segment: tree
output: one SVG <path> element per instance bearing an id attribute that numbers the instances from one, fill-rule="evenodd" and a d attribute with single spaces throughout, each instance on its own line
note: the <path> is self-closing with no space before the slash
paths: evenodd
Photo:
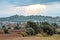
<path id="1" fill-rule="evenodd" d="M 5 34 L 9 33 L 7 28 L 4 26 L 2 26 L 2 28 Z"/>
<path id="2" fill-rule="evenodd" d="M 27 22 L 28 27 L 30 27 L 34 29 L 35 33 L 36 34 L 40 32 L 38 32 L 39 26 L 37 23 L 30 21 Z"/>
<path id="3" fill-rule="evenodd" d="M 21 29 L 17 26 L 13 28 L 16 30 L 18 30 Z"/>
<path id="4" fill-rule="evenodd" d="M 51 24 L 57 28 L 58 25 L 55 23 L 53 23 Z"/>
<path id="5" fill-rule="evenodd" d="M 41 25 L 51 25 L 47 22 L 41 22 Z"/>
<path id="6" fill-rule="evenodd" d="M 43 25 L 41 27 L 44 33 L 47 33 L 47 35 L 51 35 L 55 34 L 56 30 L 56 28 L 48 23 L 46 22 L 44 22 L 40 25 Z"/>
<path id="7" fill-rule="evenodd" d="M 26 28 L 26 33 L 29 35 L 34 35 L 34 31 L 35 33 L 34 29 L 30 28 Z"/>
<path id="8" fill-rule="evenodd" d="M 8 27 L 8 29 L 11 29 L 11 27 Z"/>
<path id="9" fill-rule="evenodd" d="M 9 29 L 5 29 L 3 30 L 5 34 L 9 33 L 8 30 Z"/>
<path id="10" fill-rule="evenodd" d="M 3 24 L 2 29 L 6 29 L 6 28 Z"/>
<path id="11" fill-rule="evenodd" d="M 18 23 L 17 26 L 14 27 L 15 30 L 19 30 L 20 28 Z"/>

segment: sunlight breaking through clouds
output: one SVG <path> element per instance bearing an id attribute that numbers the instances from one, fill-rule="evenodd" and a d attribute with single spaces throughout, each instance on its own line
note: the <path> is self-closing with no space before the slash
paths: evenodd
<path id="1" fill-rule="evenodd" d="M 16 10 L 18 10 L 18 12 L 21 10 L 26 13 L 22 14 L 25 16 L 33 15 L 36 15 L 38 13 L 47 11 L 46 10 L 46 6 L 44 5 L 39 4 L 35 4 L 35 5 L 23 6 L 16 7 Z"/>

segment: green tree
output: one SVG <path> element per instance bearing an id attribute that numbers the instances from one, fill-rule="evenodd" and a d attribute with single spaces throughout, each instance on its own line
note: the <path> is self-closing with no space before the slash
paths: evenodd
<path id="1" fill-rule="evenodd" d="M 9 34 L 8 29 L 5 29 L 3 30 L 5 34 L 8 34 L 8 32 Z"/>
<path id="2" fill-rule="evenodd" d="M 26 33 L 29 35 L 34 35 L 34 31 L 35 33 L 34 29 L 30 28 L 26 28 Z"/>
<path id="3" fill-rule="evenodd" d="M 3 24 L 2 29 L 6 29 L 6 28 Z"/>
<path id="4" fill-rule="evenodd" d="M 56 33 L 56 28 L 48 23 L 46 22 L 42 22 L 41 25 L 41 27 L 44 33 L 47 33 L 47 35 L 52 35 Z"/>
<path id="5" fill-rule="evenodd" d="M 57 28 L 58 25 L 56 23 L 52 23 L 53 26 Z"/>
<path id="6" fill-rule="evenodd" d="M 5 34 L 9 33 L 7 28 L 5 27 L 7 26 L 2 26 L 3 31 Z"/>
<path id="7" fill-rule="evenodd" d="M 15 30 L 19 30 L 20 28 L 18 23 L 17 26 L 14 27 Z"/>
<path id="8" fill-rule="evenodd" d="M 39 26 L 37 23 L 30 21 L 27 22 L 28 27 L 30 27 L 34 29 L 35 33 L 36 34 L 40 32 L 38 32 Z"/>

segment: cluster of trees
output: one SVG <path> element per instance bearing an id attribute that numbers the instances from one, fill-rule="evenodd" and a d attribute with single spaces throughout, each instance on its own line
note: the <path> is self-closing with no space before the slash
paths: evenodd
<path id="1" fill-rule="evenodd" d="M 45 34 L 50 36 L 57 33 L 56 28 L 57 28 L 57 24 L 54 23 L 50 24 L 47 22 L 39 22 L 41 23 L 36 22 L 28 21 L 23 29 L 26 31 L 21 33 L 24 37 L 25 35 L 25 34 L 30 36 L 34 35 L 39 34 L 39 33 L 44 35 Z M 2 26 L 2 28 L 4 32 L 5 33 L 9 33 L 9 31 L 8 30 L 12 28 L 5 29 L 7 28 L 4 26 Z M 19 27 L 19 24 L 16 24 L 18 25 L 14 27 L 14 30 L 18 30 L 22 28 Z"/>
<path id="2" fill-rule="evenodd" d="M 50 24 L 47 22 L 42 22 L 38 23 L 36 22 L 28 21 L 25 27 L 26 31 L 27 34 L 30 35 L 35 35 L 39 33 L 44 34 L 44 33 L 48 35 L 51 35 L 56 34 L 56 26 L 52 24 Z"/>
<path id="3" fill-rule="evenodd" d="M 3 24 L 2 28 L 5 34 L 10 33 L 8 31 L 9 27 L 8 30 Z"/>
<path id="4" fill-rule="evenodd" d="M 12 28 L 10 27 L 6 27 L 4 24 L 2 27 L 3 32 L 6 34 L 10 33 L 9 30 L 10 29 Z M 13 30 L 17 30 L 21 29 L 21 26 L 20 28 L 18 23 L 13 29 Z"/>

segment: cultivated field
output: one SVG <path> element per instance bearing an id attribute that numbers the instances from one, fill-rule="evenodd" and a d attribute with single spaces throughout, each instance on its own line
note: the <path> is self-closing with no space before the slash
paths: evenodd
<path id="1" fill-rule="evenodd" d="M 60 35 L 56 35 L 47 37 L 37 36 L 25 37 L 23 37 L 19 34 L 0 34 L 0 40 L 60 40 Z"/>

